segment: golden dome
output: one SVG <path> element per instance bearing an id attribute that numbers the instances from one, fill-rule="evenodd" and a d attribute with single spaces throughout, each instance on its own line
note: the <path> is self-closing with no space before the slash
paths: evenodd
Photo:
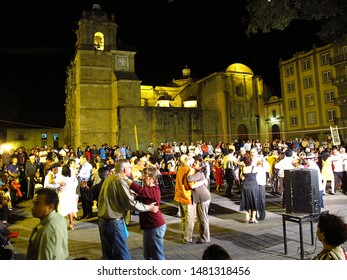
<path id="1" fill-rule="evenodd" d="M 243 64 L 239 63 L 233 63 L 235 64 L 231 64 L 226 70 L 227 73 L 249 75 L 254 75 L 253 71 L 247 66 Z"/>

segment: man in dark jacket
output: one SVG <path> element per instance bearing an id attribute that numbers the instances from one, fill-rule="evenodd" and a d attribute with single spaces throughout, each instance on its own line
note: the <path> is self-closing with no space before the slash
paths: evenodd
<path id="1" fill-rule="evenodd" d="M 36 172 L 39 172 L 39 165 L 34 155 L 32 155 L 28 158 L 30 159 L 26 161 L 24 172 L 25 172 L 25 177 L 27 178 L 27 182 L 28 186 L 26 196 L 27 199 L 32 198 L 33 198 L 34 192 L 34 180 Z"/>
<path id="2" fill-rule="evenodd" d="M 91 189 L 93 196 L 93 200 L 94 200 L 98 201 L 98 197 L 99 197 L 100 190 L 105 179 L 109 174 L 110 172 L 109 168 L 105 166 L 106 167 L 100 167 L 98 170 L 98 174 L 101 179 L 101 181 L 93 186 Z"/>

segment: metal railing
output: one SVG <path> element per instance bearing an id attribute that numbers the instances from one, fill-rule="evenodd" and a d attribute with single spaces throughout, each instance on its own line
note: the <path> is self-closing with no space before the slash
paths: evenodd
<path id="1" fill-rule="evenodd" d="M 330 58 L 330 65 L 332 65 L 340 63 L 347 62 L 347 54 L 344 54 Z"/>

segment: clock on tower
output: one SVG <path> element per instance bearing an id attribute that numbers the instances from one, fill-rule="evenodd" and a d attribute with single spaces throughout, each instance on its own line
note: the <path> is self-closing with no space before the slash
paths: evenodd
<path id="1" fill-rule="evenodd" d="M 123 67 L 128 67 L 128 57 L 126 56 L 117 56 L 116 60 L 117 66 L 118 67 L 125 68 Z"/>

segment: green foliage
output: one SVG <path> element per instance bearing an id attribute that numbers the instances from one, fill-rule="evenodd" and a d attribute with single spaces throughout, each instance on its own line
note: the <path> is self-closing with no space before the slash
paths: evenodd
<path id="1" fill-rule="evenodd" d="M 254 34 L 261 32 L 267 33 L 273 30 L 283 30 L 288 27 L 293 20 L 317 21 L 320 25 L 321 29 L 318 33 L 319 37 L 324 40 L 327 40 L 338 37 L 343 34 L 347 33 L 347 21 L 346 17 L 347 9 L 347 0 L 247 0 L 247 4 L 246 8 L 249 16 L 248 21 L 247 35 Z"/>

